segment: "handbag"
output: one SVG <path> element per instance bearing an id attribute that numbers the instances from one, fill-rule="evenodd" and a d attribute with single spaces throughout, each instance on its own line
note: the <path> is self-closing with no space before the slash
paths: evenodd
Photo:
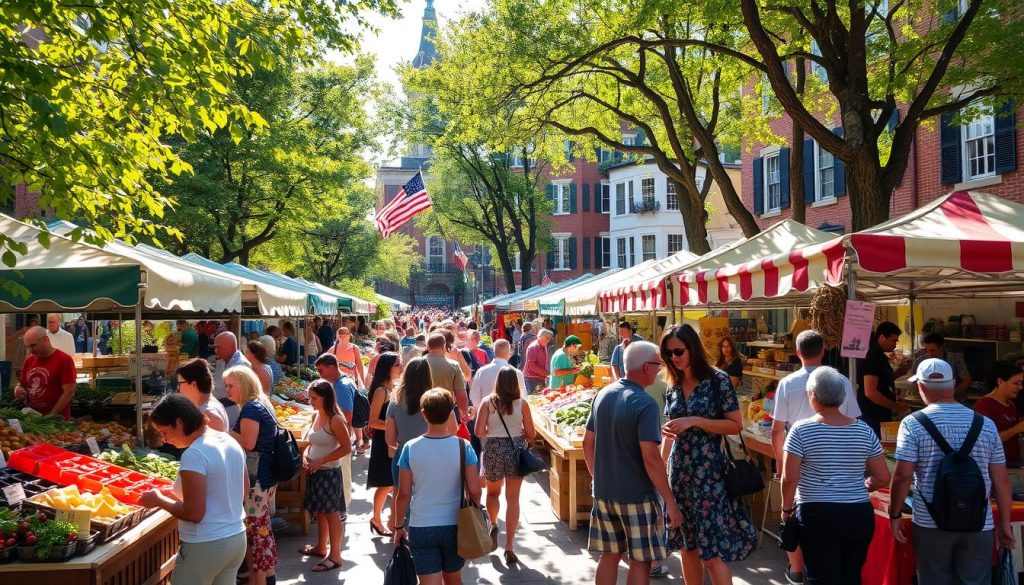
<path id="1" fill-rule="evenodd" d="M 395 547 L 392 557 L 385 568 L 384 579 L 384 585 L 417 585 L 417 579 L 414 562 L 406 540 L 403 538 Z"/>
<path id="2" fill-rule="evenodd" d="M 297 444 L 291 432 L 277 424 L 275 419 L 276 424 L 272 462 L 272 472 L 275 479 L 279 482 L 286 482 L 291 481 L 298 477 L 302 466 L 302 456 Z"/>
<path id="3" fill-rule="evenodd" d="M 515 448 L 515 442 L 511 435 L 500 411 L 496 411 L 508 437 L 513 441 L 513 447 L 517 453 L 517 474 L 521 477 L 525 477 L 532 473 L 543 470 L 546 466 L 544 460 L 534 451 L 528 446 L 524 449 Z"/>
<path id="4" fill-rule="evenodd" d="M 468 444 L 459 438 L 460 466 L 460 490 L 461 494 L 460 508 L 457 514 L 457 554 L 465 560 L 475 559 L 490 553 L 494 550 L 489 533 L 490 529 L 489 521 L 481 508 L 466 498 L 465 451 Z"/>
<path id="5" fill-rule="evenodd" d="M 997 562 L 993 570 L 992 581 L 992 585 L 1018 585 L 1018 578 L 1017 571 L 1014 564 L 1012 551 L 1005 548 L 1000 548 L 997 554 Z"/>
<path id="6" fill-rule="evenodd" d="M 742 459 L 734 458 L 728 438 L 723 435 L 722 440 L 727 458 L 724 474 L 724 480 L 727 493 L 732 499 L 760 492 L 765 488 L 764 478 L 760 470 L 754 462 L 749 459 L 749 455 L 741 430 L 738 434 L 743 455 Z M 721 402 L 720 394 L 716 388 L 714 393 L 717 410 L 721 413 L 720 417 L 724 419 L 724 411 Z"/>
<path id="7" fill-rule="evenodd" d="M 785 522 L 781 523 L 779 538 L 779 547 L 783 550 L 789 552 L 795 552 L 799 546 L 800 532 L 800 524 L 795 514 L 792 514 Z"/>

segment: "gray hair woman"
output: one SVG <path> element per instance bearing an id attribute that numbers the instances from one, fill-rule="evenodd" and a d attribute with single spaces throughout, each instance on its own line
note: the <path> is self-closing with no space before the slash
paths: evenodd
<path id="1" fill-rule="evenodd" d="M 805 560 L 805 581 L 808 585 L 829 584 L 859 584 L 861 571 L 874 530 L 874 515 L 868 493 L 889 484 L 890 474 L 885 464 L 880 443 L 872 429 L 863 421 L 846 416 L 839 411 L 846 396 L 846 379 L 832 367 L 819 367 L 812 372 L 807 383 L 808 401 L 817 415 L 794 424 L 785 440 L 782 485 L 782 518 L 785 522 L 795 512 L 800 526 L 800 544 Z M 835 526 L 843 526 L 843 530 L 835 530 Z"/>

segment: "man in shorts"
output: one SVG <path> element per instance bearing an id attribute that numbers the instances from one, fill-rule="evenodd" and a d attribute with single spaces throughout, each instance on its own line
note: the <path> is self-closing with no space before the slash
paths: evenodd
<path id="1" fill-rule="evenodd" d="M 658 405 L 644 390 L 654 383 L 661 368 L 658 345 L 643 341 L 630 343 L 624 354 L 625 377 L 604 388 L 597 396 L 587 422 L 583 448 L 587 466 L 593 477 L 594 502 L 589 533 L 589 550 L 601 553 L 595 580 L 596 585 L 614 585 L 617 580 L 617 567 L 624 553 L 629 561 L 628 584 L 649 583 L 652 561 L 662 561 L 667 555 L 661 497 L 669 515 L 668 529 L 682 524 L 682 517 L 671 491 L 659 446 L 662 438 Z"/>

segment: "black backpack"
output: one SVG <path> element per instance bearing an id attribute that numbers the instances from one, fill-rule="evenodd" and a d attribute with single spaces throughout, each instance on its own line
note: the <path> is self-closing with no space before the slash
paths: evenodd
<path id="1" fill-rule="evenodd" d="M 912 415 L 926 430 L 944 454 L 936 470 L 932 502 L 924 501 L 936 525 L 941 530 L 957 532 L 980 532 L 984 527 L 987 515 L 988 495 L 983 475 L 978 465 L 970 455 L 984 425 L 984 418 L 976 413 L 964 442 L 958 451 L 954 451 L 929 418 L 920 410 Z"/>
<path id="2" fill-rule="evenodd" d="M 370 418 L 370 402 L 366 391 L 357 389 L 354 393 L 352 423 L 352 427 L 356 429 L 360 429 L 368 426 Z"/>

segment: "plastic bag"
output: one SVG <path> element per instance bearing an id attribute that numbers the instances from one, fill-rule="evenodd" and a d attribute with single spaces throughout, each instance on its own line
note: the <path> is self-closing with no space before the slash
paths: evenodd
<path id="1" fill-rule="evenodd" d="M 411 552 L 406 541 L 404 539 L 396 545 L 391 559 L 387 564 L 384 575 L 384 585 L 417 585 L 417 578 Z"/>
<path id="2" fill-rule="evenodd" d="M 1016 569 L 1014 565 L 1012 551 L 1004 548 L 999 548 L 997 562 L 994 568 L 993 573 L 992 585 L 1018 585 L 1018 578 Z"/>

